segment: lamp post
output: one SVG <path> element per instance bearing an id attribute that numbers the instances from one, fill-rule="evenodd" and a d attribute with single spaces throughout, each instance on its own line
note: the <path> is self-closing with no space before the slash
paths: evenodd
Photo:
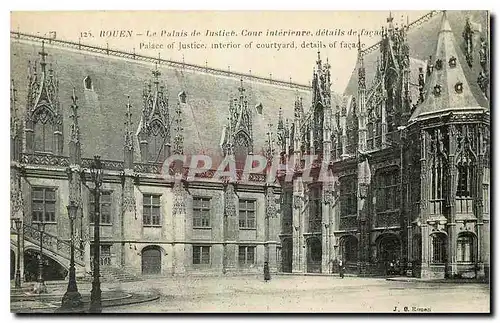
<path id="1" fill-rule="evenodd" d="M 78 291 L 76 280 L 75 266 L 74 257 L 74 221 L 76 217 L 78 206 L 74 201 L 70 201 L 70 203 L 67 207 L 70 223 L 71 238 L 70 255 L 69 280 L 67 290 L 62 299 L 62 303 L 61 304 L 63 308 L 75 308 L 81 306 L 82 302 L 81 299 L 81 295 Z"/>
<path id="2" fill-rule="evenodd" d="M 93 277 L 91 295 L 91 299 L 89 311 L 92 313 L 101 313 L 102 308 L 101 299 L 100 276 L 100 225 L 100 187 L 102 184 L 102 166 L 100 156 L 96 155 L 91 165 L 90 170 L 92 180 L 95 186 L 94 195 L 95 208 L 94 217 L 94 237 L 93 260 Z"/>
<path id="3" fill-rule="evenodd" d="M 21 218 L 15 218 L 14 221 L 17 234 L 17 256 L 16 263 L 15 284 L 15 288 L 21 288 L 21 283 L 20 264 L 20 257 L 22 256 L 21 251 L 21 245 L 20 232 L 22 227 L 22 223 Z"/>
<path id="4" fill-rule="evenodd" d="M 34 287 L 34 292 L 38 294 L 46 293 L 47 291 L 46 285 L 45 285 L 43 277 L 43 269 L 44 265 L 43 258 L 43 236 L 45 227 L 45 223 L 43 221 L 43 215 L 38 224 L 38 226 L 40 235 L 39 252 L 39 264 L 38 262 L 39 268 L 39 274 L 37 282 Z"/>

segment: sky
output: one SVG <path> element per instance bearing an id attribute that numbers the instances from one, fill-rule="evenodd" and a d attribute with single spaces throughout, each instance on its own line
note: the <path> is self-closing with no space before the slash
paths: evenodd
<path id="1" fill-rule="evenodd" d="M 11 12 L 11 31 L 50 36 L 55 30 L 57 39 L 66 40 L 116 49 L 167 59 L 227 70 L 250 74 L 309 85 L 317 56 L 318 48 L 301 48 L 302 43 L 313 45 L 324 44 L 328 47 L 320 49 L 322 60 L 328 58 L 331 66 L 332 90 L 339 93 L 343 92 L 354 67 L 358 51 L 354 46 L 357 42 L 357 36 L 353 32 L 362 33 L 360 40 L 365 48 L 379 41 L 380 28 L 387 25 L 388 11 L 222 11 L 60 11 L 26 12 Z M 205 44 L 208 48 L 213 43 L 226 43 L 241 44 L 239 49 L 230 49 L 218 50 L 207 48 L 179 50 L 179 41 L 185 44 Z M 400 24 L 415 20 L 429 11 L 393 11 L 394 23 Z M 276 31 L 310 31 L 313 36 L 281 36 L 265 37 L 267 30 Z M 266 45 L 272 43 L 288 44 L 294 40 L 296 49 L 257 49 L 256 45 Z M 188 34 L 183 37 L 168 37 L 169 33 Z M 201 36 L 190 36 L 193 30 L 199 31 Z M 244 45 L 252 41 L 252 49 L 246 49 Z M 211 33 L 218 33 L 218 36 L 206 36 L 207 30 Z M 262 36 L 253 36 L 257 31 L 262 31 Z M 322 31 L 324 35 L 316 35 L 317 31 Z M 336 48 L 329 48 L 328 44 L 334 44 Z M 232 30 L 237 36 L 230 36 Z M 118 37 L 108 37 L 109 33 Z M 167 48 L 169 44 L 173 45 L 172 49 Z M 163 49 L 155 48 L 162 44 Z"/>

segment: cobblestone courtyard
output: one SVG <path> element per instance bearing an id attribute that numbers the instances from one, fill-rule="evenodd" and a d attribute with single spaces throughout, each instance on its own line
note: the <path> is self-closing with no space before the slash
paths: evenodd
<path id="1" fill-rule="evenodd" d="M 159 300 L 145 303 L 104 309 L 105 313 L 136 312 L 333 312 L 340 313 L 405 311 L 405 307 L 408 312 L 477 312 L 486 313 L 490 311 L 490 292 L 488 284 L 470 283 L 443 283 L 388 281 L 381 278 L 369 278 L 347 277 L 343 279 L 333 276 L 274 276 L 270 282 L 265 283 L 260 276 L 244 276 L 240 277 L 227 277 L 151 278 L 139 283 L 128 283 L 120 284 L 121 289 L 133 292 L 144 292 L 152 289 L 161 294 Z"/>

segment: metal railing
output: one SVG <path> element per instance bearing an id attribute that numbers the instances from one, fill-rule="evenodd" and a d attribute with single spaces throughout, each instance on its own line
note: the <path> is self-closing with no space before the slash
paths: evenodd
<path id="1" fill-rule="evenodd" d="M 43 234 L 39 229 L 34 226 L 24 223 L 23 228 L 23 233 L 24 239 L 38 246 L 40 245 L 40 236 L 42 233 L 42 238 L 43 248 L 48 250 L 67 259 L 71 259 L 70 258 L 71 243 L 56 236 L 52 234 L 48 233 L 44 231 Z M 79 264 L 79 265 L 83 265 L 84 259 L 84 250 L 80 248 L 75 245 L 75 262 Z"/>

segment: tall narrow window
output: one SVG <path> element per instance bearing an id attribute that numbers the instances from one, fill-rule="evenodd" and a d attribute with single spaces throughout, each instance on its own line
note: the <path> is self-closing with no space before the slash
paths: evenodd
<path id="1" fill-rule="evenodd" d="M 256 227 L 256 220 L 255 222 L 256 217 L 255 212 L 256 214 L 255 200 L 247 200 L 241 199 L 239 202 L 239 228 L 250 229 L 255 229 Z"/>
<path id="2" fill-rule="evenodd" d="M 446 261 L 446 236 L 443 234 L 436 234 L 432 235 L 432 262 L 435 263 L 445 263 Z"/>
<path id="3" fill-rule="evenodd" d="M 367 126 L 367 149 L 370 150 L 374 149 L 374 129 L 373 124 L 371 121 Z"/>
<path id="4" fill-rule="evenodd" d="M 283 198 L 284 202 L 282 205 L 283 210 L 282 225 L 281 233 L 284 234 L 291 234 L 292 232 L 293 211 L 292 207 L 293 203 L 293 195 L 292 191 L 286 190 L 283 194 Z"/>
<path id="5" fill-rule="evenodd" d="M 193 200 L 193 228 L 210 228 L 210 199 L 206 198 L 195 197 Z"/>
<path id="6" fill-rule="evenodd" d="M 321 187 L 317 186 L 311 188 L 310 192 L 309 211 L 309 232 L 321 232 L 322 216 L 321 193 Z"/>
<path id="7" fill-rule="evenodd" d="M 111 217 L 111 192 L 107 191 L 102 191 L 99 199 L 100 205 L 100 224 L 112 224 Z M 95 205 L 95 197 L 92 191 L 89 197 L 90 202 L 89 209 L 89 219 L 90 223 L 94 223 Z"/>
<path id="8" fill-rule="evenodd" d="M 56 222 L 55 215 L 56 194 L 56 190 L 53 188 L 42 188 L 38 187 L 32 189 L 32 222 Z"/>
<path id="9" fill-rule="evenodd" d="M 143 199 L 143 226 L 160 226 L 160 219 L 161 215 L 160 210 L 160 195 L 144 194 Z"/>
<path id="10" fill-rule="evenodd" d="M 474 249 L 473 247 L 474 243 L 474 239 L 472 235 L 473 234 L 466 233 L 464 234 L 460 234 L 457 240 L 457 261 L 460 262 L 473 262 L 474 260 Z"/>
<path id="11" fill-rule="evenodd" d="M 473 146 L 469 133 L 470 129 L 465 128 L 461 130 L 465 137 L 458 141 L 457 157 L 456 161 L 457 179 L 455 208 L 457 213 L 464 213 L 469 214 L 473 213 L 473 196 L 475 196 L 475 184 L 482 179 L 475 178 L 475 169 L 474 164 L 476 160 L 473 151 Z"/>
<path id="12" fill-rule="evenodd" d="M 357 225 L 356 221 L 357 215 L 357 175 L 350 175 L 341 178 L 340 181 L 340 229 L 344 229 L 355 228 Z"/>
<path id="13" fill-rule="evenodd" d="M 40 107 L 37 111 L 34 118 L 34 151 L 39 152 L 53 152 L 53 148 L 54 132 L 51 115 L 51 112 L 49 112 L 48 108 Z"/>
<path id="14" fill-rule="evenodd" d="M 164 145 L 167 143 L 166 142 L 165 132 L 161 123 L 157 122 L 153 122 L 151 126 L 151 130 L 150 135 L 148 139 L 149 162 L 158 163 L 162 163 L 165 157 Z"/>
<path id="15" fill-rule="evenodd" d="M 399 185 L 399 170 L 395 169 L 388 171 L 380 172 L 377 177 L 377 198 L 376 202 L 377 206 L 377 212 L 384 212 L 399 209 L 400 205 L 400 199 L 398 187 Z"/>

